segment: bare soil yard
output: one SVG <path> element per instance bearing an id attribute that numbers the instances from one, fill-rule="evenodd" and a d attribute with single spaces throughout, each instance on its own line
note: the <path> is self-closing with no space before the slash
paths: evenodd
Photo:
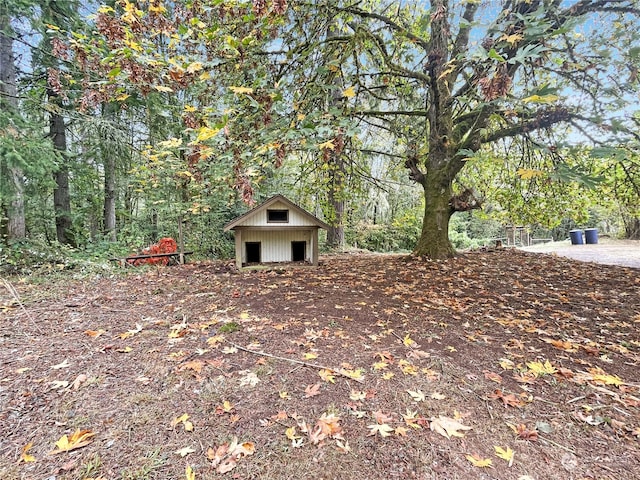
<path id="1" fill-rule="evenodd" d="M 153 267 L 82 279 L 8 279 L 0 293 L 0 476 L 1 480 L 150 479 L 494 479 L 640 479 L 640 276 L 637 269 L 580 262 L 560 256 L 505 250 L 466 253 L 448 261 L 434 262 L 394 255 L 346 255 L 323 257 L 321 267 L 235 272 L 229 262 L 197 263 L 179 267 Z"/>

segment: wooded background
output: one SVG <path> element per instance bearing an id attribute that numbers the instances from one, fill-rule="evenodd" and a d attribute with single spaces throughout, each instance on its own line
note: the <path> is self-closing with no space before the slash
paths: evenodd
<path id="1" fill-rule="evenodd" d="M 326 246 L 410 251 L 435 258 L 450 256 L 455 248 L 473 247 L 504 235 L 504 225 L 528 225 L 537 237 L 566 238 L 570 228 L 590 226 L 619 237 L 640 239 L 640 187 L 638 81 L 640 51 L 637 1 L 547 0 L 392 2 L 377 1 L 350 4 L 337 0 L 309 3 L 256 0 L 106 1 L 4 0 L 0 1 L 0 200 L 2 207 L 0 260 L 6 264 L 37 250 L 54 256 L 67 246 L 85 256 L 103 257 L 137 250 L 166 236 L 177 237 L 179 222 L 183 224 L 187 248 L 207 257 L 230 258 L 234 244 L 221 227 L 253 204 L 280 192 L 331 225 Z"/>

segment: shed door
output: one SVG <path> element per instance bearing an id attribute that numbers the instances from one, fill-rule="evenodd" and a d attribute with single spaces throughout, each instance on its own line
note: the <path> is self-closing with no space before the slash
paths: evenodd
<path id="1" fill-rule="evenodd" d="M 292 261 L 296 262 L 297 261 L 305 261 L 306 257 L 306 241 L 291 241 L 292 251 Z"/>
<path id="2" fill-rule="evenodd" d="M 261 242 L 245 242 L 246 254 L 246 263 L 261 263 Z"/>

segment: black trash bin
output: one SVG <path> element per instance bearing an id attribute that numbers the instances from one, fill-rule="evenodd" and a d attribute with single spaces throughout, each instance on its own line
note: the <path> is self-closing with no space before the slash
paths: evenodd
<path id="1" fill-rule="evenodd" d="M 588 229 L 585 229 L 584 234 L 585 232 L 585 238 L 586 244 L 597 244 L 598 242 L 598 232 L 597 228 L 592 228 Z"/>
<path id="2" fill-rule="evenodd" d="M 571 244 L 574 245 L 580 245 L 584 244 L 583 238 L 583 234 L 582 230 L 576 229 L 578 230 L 572 230 L 568 233 L 570 233 Z"/>

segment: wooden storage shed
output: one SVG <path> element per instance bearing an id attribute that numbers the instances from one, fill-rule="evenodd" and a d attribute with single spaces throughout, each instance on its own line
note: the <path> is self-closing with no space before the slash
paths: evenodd
<path id="1" fill-rule="evenodd" d="M 225 225 L 224 231 L 234 230 L 235 239 L 235 251 L 236 265 L 239 269 L 246 265 L 285 262 L 306 262 L 317 266 L 319 249 L 318 232 L 320 228 L 327 229 L 328 225 L 281 195 L 276 195 Z"/>

